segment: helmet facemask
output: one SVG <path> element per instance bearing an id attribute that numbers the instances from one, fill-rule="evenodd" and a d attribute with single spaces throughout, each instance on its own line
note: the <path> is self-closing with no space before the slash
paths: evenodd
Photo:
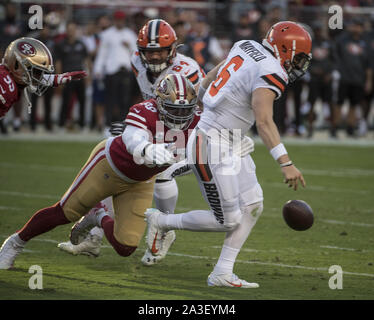
<path id="1" fill-rule="evenodd" d="M 16 51 L 15 54 L 19 67 L 21 67 L 23 71 L 22 79 L 24 83 L 28 88 L 29 92 L 33 93 L 39 96 L 43 95 L 49 87 L 47 82 L 44 77 L 45 74 L 51 74 L 54 70 L 53 66 L 50 66 L 48 70 L 44 68 L 41 68 L 32 64 L 28 59 L 22 59 Z"/>
<path id="2" fill-rule="evenodd" d="M 158 109 L 160 118 L 168 128 L 173 129 L 185 130 L 190 125 L 194 118 L 195 111 L 197 107 L 197 96 L 194 88 L 191 82 L 186 78 L 178 74 L 169 74 L 159 83 L 155 91 Z"/>
<path id="3" fill-rule="evenodd" d="M 299 54 L 294 55 L 291 61 L 290 60 L 286 60 L 283 65 L 288 74 L 289 78 L 289 82 L 291 83 L 302 77 L 306 72 L 310 65 L 311 59 L 311 54 L 307 55 L 307 54 L 303 52 L 297 53 Z"/>
<path id="4" fill-rule="evenodd" d="M 157 97 L 157 101 L 159 112 L 160 118 L 165 124 L 168 128 L 172 129 L 176 129 L 183 130 L 189 127 L 194 117 L 194 113 L 196 109 L 196 102 L 192 104 L 183 104 L 184 100 L 180 100 L 175 103 L 172 103 L 164 101 L 159 97 Z"/>
<path id="5" fill-rule="evenodd" d="M 170 47 L 143 48 L 139 47 L 139 51 L 142 63 L 146 68 L 148 70 L 153 73 L 160 73 L 172 64 L 172 60 L 174 55 L 175 50 L 174 45 Z M 160 61 L 160 63 L 155 63 L 149 62 L 146 56 L 146 52 L 158 51 L 162 51 L 163 50 L 168 50 L 167 58 L 163 60 L 165 61 Z"/>

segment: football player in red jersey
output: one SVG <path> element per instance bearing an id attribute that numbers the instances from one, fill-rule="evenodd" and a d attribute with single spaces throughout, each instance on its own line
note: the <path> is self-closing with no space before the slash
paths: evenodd
<path id="1" fill-rule="evenodd" d="M 144 100 L 155 98 L 155 89 L 160 81 L 168 74 L 179 74 L 184 76 L 193 84 L 197 93 L 201 80 L 206 76 L 196 61 L 191 58 L 177 52 L 177 37 L 175 31 L 165 20 L 159 19 L 151 19 L 140 30 L 138 34 L 137 47 L 138 50 L 133 53 L 131 60 L 131 65 L 139 87 Z M 174 213 L 178 197 L 178 187 L 174 177 L 193 172 L 188 165 L 179 162 L 170 167 L 158 175 L 156 179 L 154 193 L 154 200 L 157 208 L 163 212 Z M 70 241 L 59 243 L 58 247 L 62 250 L 75 255 L 80 254 L 98 256 L 100 252 L 100 248 L 101 240 L 104 235 L 101 228 L 93 228 L 88 237 L 78 244 L 74 246 Z M 163 240 L 162 248 L 155 256 L 148 248 L 141 260 L 143 264 L 149 266 L 159 262 L 165 257 L 170 247 L 176 239 L 175 231 L 171 230 L 161 236 Z M 120 122 L 111 126 L 111 133 L 116 134 L 122 134 L 124 124 Z M 106 199 L 103 203 L 111 210 L 111 199 Z"/>
<path id="2" fill-rule="evenodd" d="M 144 233 L 145 228 L 144 213 L 152 204 L 154 183 L 157 174 L 167 169 L 177 158 L 174 154 L 184 150 L 188 139 L 189 130 L 195 127 L 200 118 L 196 113 L 197 96 L 193 85 L 184 76 L 172 74 L 167 76 L 161 81 L 156 89 L 156 99 L 150 99 L 131 107 L 125 121 L 126 127 L 122 135 L 104 140 L 94 148 L 88 160 L 78 174 L 71 186 L 58 203 L 50 207 L 42 209 L 35 213 L 27 223 L 19 230 L 6 239 L 0 250 L 0 269 L 8 269 L 12 267 L 16 257 L 23 249 L 27 241 L 58 226 L 79 220 L 72 228 L 70 239 L 73 244 L 77 244 L 81 239 L 86 237 L 90 229 L 96 226 L 102 227 L 106 237 L 118 254 L 122 256 L 129 256 L 135 251 Z M 113 200 L 114 220 L 110 217 L 103 206 L 94 207 L 102 200 L 111 196 Z"/>
<path id="3" fill-rule="evenodd" d="M 78 80 L 83 78 L 87 75 L 85 71 L 79 71 L 69 72 L 62 74 L 53 74 L 54 70 L 53 61 L 50 51 L 43 43 L 36 39 L 27 37 L 22 37 L 10 43 L 5 52 L 0 69 L 0 119 L 4 117 L 11 107 L 15 103 L 21 98 L 21 91 L 23 89 L 30 108 L 31 106 L 29 94 L 34 93 L 40 96 L 46 91 L 48 87 L 61 85 L 72 80 Z"/>

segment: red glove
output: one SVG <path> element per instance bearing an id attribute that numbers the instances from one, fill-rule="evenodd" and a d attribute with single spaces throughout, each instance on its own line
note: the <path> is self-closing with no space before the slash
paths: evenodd
<path id="1" fill-rule="evenodd" d="M 84 71 L 74 71 L 72 72 L 65 72 L 67 73 L 53 75 L 53 87 L 56 87 L 62 84 L 68 83 L 69 82 L 73 80 L 79 80 L 85 78 L 87 75 L 88 74 Z"/>

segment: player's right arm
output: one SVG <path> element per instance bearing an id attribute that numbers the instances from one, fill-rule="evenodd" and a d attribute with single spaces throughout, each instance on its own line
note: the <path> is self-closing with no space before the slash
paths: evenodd
<path id="1" fill-rule="evenodd" d="M 280 135 L 276 126 L 273 120 L 273 104 L 277 94 L 272 90 L 268 88 L 260 88 L 253 90 L 251 103 L 255 116 L 257 130 L 262 140 L 276 161 L 280 164 L 282 172 L 284 176 L 284 182 L 288 183 L 289 187 L 293 187 L 296 191 L 298 186 L 298 180 L 305 188 L 305 181 L 301 173 L 292 163 L 282 143 L 281 145 Z"/>
<path id="2" fill-rule="evenodd" d="M 144 105 L 141 104 L 133 106 L 130 110 L 125 120 L 126 127 L 122 135 L 122 140 L 124 143 L 128 152 L 133 155 L 134 162 L 138 164 L 143 164 L 147 166 L 159 166 L 168 165 L 174 163 L 175 161 L 174 155 L 168 149 L 168 145 L 164 143 L 153 143 L 153 134 L 150 128 L 150 121 L 158 120 L 156 116 L 150 112 L 151 104 L 149 101 L 147 112 L 144 111 Z"/>

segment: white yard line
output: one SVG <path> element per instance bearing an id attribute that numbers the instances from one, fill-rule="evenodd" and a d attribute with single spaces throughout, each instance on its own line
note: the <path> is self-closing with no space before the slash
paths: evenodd
<path id="1" fill-rule="evenodd" d="M 346 225 L 350 225 L 360 227 L 367 227 L 371 228 L 374 227 L 374 224 L 371 224 L 359 222 L 346 221 L 336 220 L 322 219 L 318 219 L 317 222 L 327 223 L 329 224 Z M 269 208 L 264 210 L 271 211 L 279 212 L 279 214 L 270 214 L 265 212 L 263 215 L 264 217 L 275 218 L 280 219 L 282 216 L 281 209 L 279 208 Z"/>
<path id="2" fill-rule="evenodd" d="M 306 270 L 319 271 L 328 272 L 328 268 L 322 267 L 313 267 L 298 265 L 291 265 L 279 263 L 263 262 L 258 261 L 254 261 L 236 260 L 236 263 L 254 264 L 271 266 L 276 267 L 287 268 L 302 269 Z M 168 255 L 178 256 L 191 258 L 196 259 L 207 259 L 212 260 L 218 258 L 214 258 L 205 256 L 198 256 L 178 253 L 168 252 Z M 361 276 L 370 277 L 374 277 L 374 274 L 364 273 L 351 272 L 343 271 L 343 274 Z"/>
<path id="3" fill-rule="evenodd" d="M 78 172 L 79 168 L 70 167 L 66 166 L 53 166 L 46 164 L 36 164 L 18 163 L 0 162 L 0 168 L 19 168 L 31 170 L 54 171 L 52 172 L 63 172 L 67 173 L 74 172 Z"/>
<path id="4" fill-rule="evenodd" d="M 319 221 L 326 223 L 332 224 L 345 225 L 349 225 L 363 227 L 374 227 L 374 224 L 361 223 L 357 222 L 350 222 L 335 220 L 319 219 Z"/>
<path id="5" fill-rule="evenodd" d="M 346 248 L 334 246 L 326 245 L 322 245 L 320 246 L 321 248 L 334 249 L 346 251 L 351 251 L 355 252 L 356 251 L 363 252 L 367 252 L 367 250 L 362 250 L 351 248 Z"/>
<path id="6" fill-rule="evenodd" d="M 264 250 L 251 249 L 249 248 L 242 248 L 241 251 L 246 252 L 259 252 Z M 212 246 L 209 248 L 220 249 L 223 247 L 221 246 Z M 276 252 L 276 250 L 275 250 L 271 252 Z"/>
<path id="7" fill-rule="evenodd" d="M 15 211 L 20 211 L 25 209 L 23 208 L 17 207 L 1 206 L 0 205 L 0 210 Z"/>
<path id="8" fill-rule="evenodd" d="M 314 185 L 308 185 L 305 190 L 311 191 L 326 192 L 330 192 L 343 193 L 343 192 L 359 194 L 371 194 L 372 192 L 373 191 L 365 190 L 360 190 L 344 188 L 340 189 L 334 188 L 328 186 Z M 271 182 L 273 183 L 262 182 L 261 185 L 267 185 L 273 187 L 279 188 L 283 188 L 284 189 L 286 187 L 284 183 Z"/>
<path id="9" fill-rule="evenodd" d="M 300 168 L 300 169 L 304 175 L 326 176 L 337 177 L 355 177 L 357 178 L 370 176 L 374 176 L 374 170 L 370 170 L 360 169 L 341 168 L 338 170 L 322 170 L 310 169 Z"/>
<path id="10" fill-rule="evenodd" d="M 264 262 L 256 261 L 236 260 L 236 263 L 253 264 L 264 265 L 274 267 L 288 268 L 299 269 L 328 272 L 328 268 L 322 267 L 313 267 L 298 265 L 293 265 L 278 263 Z M 184 257 L 196 259 L 214 260 L 218 259 L 216 258 L 205 256 L 199 256 L 179 253 L 173 252 L 168 252 L 168 255 Z M 343 271 L 344 274 L 349 275 L 361 276 L 370 277 L 374 277 L 374 274 Z M 33 241 L 48 242 L 55 244 L 60 242 L 52 239 L 33 239 Z M 111 246 L 101 246 L 107 248 Z M 5 238 L 6 236 L 1 235 Z"/>
<path id="11" fill-rule="evenodd" d="M 35 193 L 30 193 L 18 192 L 14 191 L 0 190 L 0 195 L 13 196 L 17 197 L 36 198 L 49 199 L 53 199 L 55 200 L 62 196 L 60 195 L 41 194 Z"/>

